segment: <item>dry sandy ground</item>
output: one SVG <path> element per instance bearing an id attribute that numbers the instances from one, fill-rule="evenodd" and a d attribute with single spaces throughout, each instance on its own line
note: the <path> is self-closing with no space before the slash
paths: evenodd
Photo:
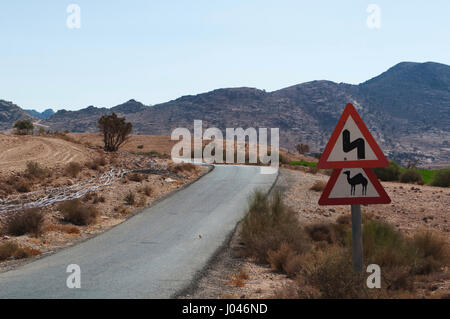
<path id="1" fill-rule="evenodd" d="M 116 154 L 109 154 L 100 149 L 90 148 L 83 144 L 70 142 L 62 139 L 50 137 L 16 136 L 0 135 L 2 151 L 0 159 L 0 181 L 5 177 L 12 174 L 19 174 L 24 171 L 27 161 L 36 161 L 41 165 L 51 169 L 52 176 L 32 181 L 32 191 L 44 190 L 44 194 L 55 187 L 69 187 L 100 176 L 112 169 L 141 169 L 149 167 L 156 168 L 156 172 L 140 174 L 142 181 L 133 181 L 129 173 L 123 177 L 119 178 L 109 185 L 89 194 L 80 200 L 86 205 L 94 206 L 99 213 L 95 223 L 87 226 L 74 226 L 63 221 L 63 217 L 57 208 L 59 203 L 53 204 L 40 209 L 44 214 L 44 233 L 37 238 L 26 235 L 16 237 L 0 233 L 0 244 L 12 241 L 22 246 L 40 251 L 43 255 L 52 253 L 59 249 L 79 242 L 102 232 L 122 222 L 169 193 L 196 179 L 207 171 L 208 167 L 198 167 L 193 171 L 183 171 L 175 173 L 167 169 L 173 165 L 172 160 L 144 156 L 121 151 Z M 76 162 L 84 166 L 77 177 L 67 176 L 65 168 L 69 162 Z M 10 260 L 0 263 L 0 271 L 8 270 L 30 260 Z M 105 158 L 105 164 L 95 169 L 83 165 L 99 157 Z M 164 149 L 153 148 L 159 141 L 152 144 L 153 138 L 148 137 L 142 142 L 146 148 L 151 148 L 163 153 Z M 123 199 L 130 192 L 135 193 L 135 204 L 127 205 Z M 0 217 L 0 230 L 5 223 L 12 213 L 2 213 Z M 75 228 L 75 232 L 71 233 L 63 229 L 64 225 Z M 149 194 L 144 191 L 145 186 L 152 188 Z M 31 197 L 25 193 L 19 196 Z M 17 192 L 9 196 L 18 196 Z M 19 151 L 21 155 L 13 155 Z"/>
<path id="2" fill-rule="evenodd" d="M 145 152 L 156 151 L 162 154 L 170 155 L 172 147 L 178 142 L 176 141 L 171 141 L 170 136 L 148 135 L 130 135 L 129 140 L 124 143 L 121 147 L 121 150 L 129 152 Z M 103 146 L 103 135 L 96 133 L 69 133 L 67 135 L 79 141 L 88 145 L 99 146 Z M 142 144 L 143 148 L 137 148 Z"/>
<path id="3" fill-rule="evenodd" d="M 27 161 L 35 161 L 48 168 L 52 168 L 58 165 L 66 164 L 73 161 L 74 162 L 84 163 L 90 159 L 94 158 L 96 152 L 87 148 L 83 145 L 72 143 L 58 138 L 34 136 L 20 136 L 0 134 L 0 172 L 2 175 L 13 172 L 18 172 L 25 169 Z"/>
<path id="4" fill-rule="evenodd" d="M 239 243 L 239 227 L 226 248 L 216 257 L 199 281 L 196 288 L 182 298 L 272 298 L 279 287 L 287 287 L 290 281 L 285 275 L 272 271 L 269 266 L 254 263 L 247 259 L 238 257 Z M 392 200 L 392 204 L 386 205 L 371 205 L 362 207 L 363 214 L 373 214 L 375 218 L 389 222 L 402 232 L 408 234 L 423 229 L 430 229 L 438 232 L 450 241 L 450 189 L 444 188 L 388 182 L 382 183 Z M 301 170 L 292 170 L 282 169 L 276 185 L 284 192 L 283 201 L 297 212 L 298 219 L 305 224 L 334 221 L 340 216 L 349 214 L 351 209 L 347 206 L 318 206 L 318 201 L 321 193 L 309 189 L 317 181 L 327 181 L 329 177 L 322 174 L 311 174 Z M 432 282 L 433 287 L 431 291 L 425 287 L 418 287 L 417 291 L 427 297 L 438 297 L 450 293 L 450 275 Z M 232 279 L 241 271 L 245 272 L 248 276 L 238 287 Z"/>

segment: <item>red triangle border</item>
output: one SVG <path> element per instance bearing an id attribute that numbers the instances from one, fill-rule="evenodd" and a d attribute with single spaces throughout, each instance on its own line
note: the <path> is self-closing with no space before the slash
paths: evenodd
<path id="1" fill-rule="evenodd" d="M 365 124 L 352 104 L 350 103 L 346 105 L 346 106 L 330 138 L 318 163 L 317 167 L 322 169 L 329 168 L 347 168 L 380 167 L 388 166 L 389 164 L 386 158 Z M 379 160 L 367 160 L 345 161 L 337 161 L 329 162 L 328 158 L 334 147 L 338 138 L 341 133 L 346 122 L 349 116 L 351 116 L 367 142 Z"/>
<path id="2" fill-rule="evenodd" d="M 334 169 L 332 174 L 326 186 L 323 191 L 318 203 L 320 205 L 347 205 L 370 204 L 387 204 L 391 203 L 391 199 L 386 192 L 374 173 L 371 168 L 362 168 L 378 193 L 381 197 L 359 197 L 337 198 L 328 198 L 342 170 L 342 168 L 339 169 Z"/>

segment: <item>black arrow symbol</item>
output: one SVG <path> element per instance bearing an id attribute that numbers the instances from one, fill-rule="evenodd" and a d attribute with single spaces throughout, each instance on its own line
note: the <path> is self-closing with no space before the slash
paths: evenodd
<path id="1" fill-rule="evenodd" d="M 359 138 L 355 140 L 352 142 L 350 142 L 350 131 L 346 130 L 344 130 L 342 134 L 343 136 L 343 150 L 346 154 L 355 148 L 357 148 L 357 158 L 360 159 L 365 159 L 365 142 L 363 138 Z"/>

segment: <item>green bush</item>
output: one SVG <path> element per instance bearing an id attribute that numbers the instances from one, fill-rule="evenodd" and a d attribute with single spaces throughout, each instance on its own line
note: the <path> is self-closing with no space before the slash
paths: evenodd
<path id="1" fill-rule="evenodd" d="M 450 187 L 450 168 L 446 168 L 448 169 L 444 169 L 437 171 L 435 175 L 431 184 L 431 185 L 435 186 L 444 187 Z"/>
<path id="2" fill-rule="evenodd" d="M 400 182 L 405 183 L 415 183 L 422 184 L 424 183 L 422 175 L 419 171 L 410 169 L 403 172 L 400 176 Z"/>
<path id="3" fill-rule="evenodd" d="M 401 167 L 394 161 L 389 161 L 389 166 L 385 167 L 378 167 L 373 169 L 374 172 L 378 179 L 382 180 L 383 181 L 397 181 L 399 178 L 401 170 Z"/>

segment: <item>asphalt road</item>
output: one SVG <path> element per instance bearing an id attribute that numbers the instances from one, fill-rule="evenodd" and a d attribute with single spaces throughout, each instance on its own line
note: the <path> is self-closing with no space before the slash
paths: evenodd
<path id="1" fill-rule="evenodd" d="M 24 265 L 14 270 L 0 274 L 0 298 L 171 298 L 193 282 L 196 275 L 205 267 L 212 256 L 223 244 L 238 222 L 244 215 L 247 205 L 247 199 L 254 189 L 269 190 L 276 178 L 276 174 L 260 174 L 260 168 L 253 166 L 233 166 L 216 166 L 214 170 L 196 182 L 108 231 L 98 236 L 49 256 Z M 81 288 L 68 289 L 66 282 L 69 275 L 66 271 L 69 264 L 78 264 L 81 270 Z"/>

